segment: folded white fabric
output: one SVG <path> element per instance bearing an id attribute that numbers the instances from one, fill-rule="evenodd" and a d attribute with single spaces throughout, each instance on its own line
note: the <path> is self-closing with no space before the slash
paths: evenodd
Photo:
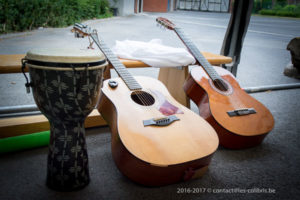
<path id="1" fill-rule="evenodd" d="M 115 54 L 120 58 L 138 60 L 143 62 L 153 67 L 173 67 L 186 66 L 195 63 L 195 59 L 186 49 L 182 48 L 176 48 L 168 46 L 163 45 L 161 39 L 153 39 L 149 42 L 135 41 L 128 40 L 122 41 L 116 41 L 116 45 L 112 49 Z"/>

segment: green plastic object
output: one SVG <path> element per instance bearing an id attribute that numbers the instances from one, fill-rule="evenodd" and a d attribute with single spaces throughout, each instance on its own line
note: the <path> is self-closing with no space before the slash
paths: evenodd
<path id="1" fill-rule="evenodd" d="M 11 137 L 0 139 L 0 154 L 4 154 L 5 153 L 18 151 L 28 149 L 49 145 L 50 131 L 42 131 L 44 132 L 32 133 L 34 134 L 29 134 L 18 136 Z"/>

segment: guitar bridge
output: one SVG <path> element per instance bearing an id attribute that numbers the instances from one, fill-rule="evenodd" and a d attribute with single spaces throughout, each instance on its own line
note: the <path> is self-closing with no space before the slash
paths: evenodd
<path id="1" fill-rule="evenodd" d="M 143 120 L 144 127 L 145 126 L 166 126 L 174 122 L 175 121 L 179 120 L 180 119 L 175 116 L 176 115 L 170 115 L 172 116 L 168 116 L 163 118 L 154 118 L 147 120 Z"/>
<path id="2" fill-rule="evenodd" d="M 239 109 L 231 111 L 228 111 L 227 113 L 230 117 L 237 116 L 241 116 L 251 114 L 255 114 L 256 112 L 254 108 L 247 108 L 243 109 Z"/>

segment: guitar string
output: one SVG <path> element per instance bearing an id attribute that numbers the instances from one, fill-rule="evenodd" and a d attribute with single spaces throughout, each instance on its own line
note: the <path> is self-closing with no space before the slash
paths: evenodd
<path id="1" fill-rule="evenodd" d="M 136 95 L 140 101 L 145 107 L 146 105 L 146 109 L 150 110 L 150 105 L 154 104 L 153 100 L 155 101 L 154 97 L 151 96 L 151 94 L 147 95 L 144 92 L 141 87 L 139 88 L 141 88 L 139 92 L 141 92 L 136 94 Z M 114 55 L 103 41 L 101 41 L 105 47 L 108 52 L 105 52 L 105 49 L 104 52 L 105 54 L 109 54 L 108 56 L 106 55 L 112 64 L 110 57 L 111 57 L 117 61 L 122 65 L 125 70 L 125 71 L 134 81 L 135 82 L 139 85 L 133 77 L 127 70 L 124 66 L 115 55 Z M 101 47 L 98 35 L 96 31 L 95 30 L 94 35 L 90 34 L 92 38 L 100 50 L 104 50 Z M 123 80 L 122 74 L 116 70 L 121 77 Z M 165 117 L 160 111 L 159 114 L 160 115 L 163 117 Z M 128 82 L 124 81 L 126 83 L 127 87 L 131 87 L 128 85 Z M 95 37 L 92 36 L 96 35 L 95 36 Z"/>
<path id="2" fill-rule="evenodd" d="M 133 94 L 135 94 L 143 105 L 146 106 L 152 105 L 152 102 L 150 101 L 153 101 L 148 94 L 142 90 L 142 87 L 141 90 L 137 91 L 133 91 Z M 125 75 L 123 73 L 123 77 L 122 77 L 122 73 L 118 72 L 118 66 L 116 70 L 122 78 L 124 79 L 124 75 L 125 76 L 128 76 L 136 82 L 132 76 L 132 75 L 128 73 L 127 69 L 124 67 L 125 71 Z M 108 48 L 107 48 L 109 52 L 107 53 L 109 53 L 108 57 L 114 57 L 112 58 L 119 62 L 118 58 L 116 58 L 114 54 L 111 52 L 110 52 Z M 134 88 L 131 84 L 132 83 L 125 78 L 125 80 L 129 86 L 129 87 Z M 125 66 L 123 64 L 119 63 L 119 65 L 123 66 Z M 116 67 L 114 68 L 116 69 Z M 134 82 L 133 84 L 135 84 Z"/>
<path id="3" fill-rule="evenodd" d="M 197 53 L 198 49 L 197 48 L 193 43 L 184 33 L 182 29 L 177 27 L 178 28 L 174 28 L 175 33 L 179 36 L 187 48 L 190 50 L 194 57 L 195 57 L 194 53 L 195 49 Z M 205 70 L 212 74 L 213 75 L 209 76 L 210 78 L 214 77 L 215 78 L 220 78 L 215 76 L 218 75 L 219 75 L 206 59 L 203 57 L 202 55 L 200 65 L 201 64 Z M 238 109 L 248 108 L 244 105 L 244 103 L 239 100 L 241 99 L 236 99 L 236 97 L 234 102 L 236 102 L 233 106 L 235 110 Z M 206 65 L 205 64 L 209 66 L 207 67 L 203 66 Z M 197 58 L 196 58 L 198 61 L 199 63 L 198 56 Z M 230 85 L 229 83 L 230 87 L 233 87 Z M 203 60 L 202 57 L 204 58 Z M 212 71 L 211 69 L 212 67 Z M 192 46 L 189 46 L 190 45 Z M 203 62 L 205 63 L 202 63 Z"/>
<path id="4" fill-rule="evenodd" d="M 111 60 L 115 59 L 118 60 L 118 58 L 116 57 L 111 53 L 109 48 L 105 47 L 106 48 L 101 48 L 101 45 L 98 36 L 97 32 L 93 32 L 95 33 L 93 34 L 97 36 L 95 37 L 94 38 L 92 33 L 91 36 L 94 41 L 97 45 L 106 55 L 108 59 L 112 64 L 115 67 Z M 146 105 L 151 105 L 151 103 L 150 101 L 145 94 L 143 96 L 143 91 L 141 89 L 141 92 L 142 94 L 136 93 L 136 95 L 140 101 L 144 106 L 149 107 Z M 116 70 L 119 75 L 124 81 L 129 89 L 130 89 L 131 86 L 129 86 L 130 84 L 128 82 L 126 83 L 126 77 L 124 80 L 124 74 L 122 78 L 122 73 L 121 73 L 117 70 Z M 128 73 L 129 77 L 133 78 L 134 81 L 136 81 L 132 76 L 132 75 L 127 72 L 127 70 L 124 72 L 127 73 Z M 106 45 L 102 40 L 102 46 L 106 46 Z M 122 66 L 124 64 L 118 63 Z M 113 59 L 109 58 L 112 57 Z M 104 51 L 107 50 L 107 52 Z M 127 69 L 125 67 L 123 68 Z"/>
<path id="5" fill-rule="evenodd" d="M 110 50 L 103 41 L 102 44 L 102 49 L 101 46 L 100 41 L 96 30 L 94 29 L 91 33 L 91 29 L 87 27 L 84 27 L 85 31 L 81 30 L 78 31 L 82 31 L 88 34 L 93 40 L 96 44 L 100 50 L 104 51 L 105 54 L 112 64 L 113 64 L 112 60 L 114 59 L 118 62 L 118 58 L 114 57 Z M 113 65 L 118 74 L 119 74 L 129 89 L 131 90 L 132 84 L 132 82 L 129 81 L 125 78 L 124 77 L 125 75 L 122 76 L 122 73 L 118 71 L 115 65 Z M 142 104 L 146 106 L 150 103 L 147 103 L 147 99 L 146 96 L 141 95 L 137 93 L 136 95 Z M 135 80 L 127 71 L 124 72 L 129 74 L 127 75 L 126 73 L 126 76 L 132 77 L 134 82 L 136 82 L 136 83 L 133 83 L 133 84 L 137 84 L 140 89 L 139 85 Z M 112 57 L 112 59 L 108 58 L 111 57 Z M 91 47 L 91 43 L 90 41 L 90 45 Z M 119 63 L 117 64 L 121 64 L 121 65 L 123 64 Z M 105 51 L 106 49 L 108 52 Z M 125 66 L 124 69 L 126 69 Z M 106 47 L 103 47 L 104 46 Z"/>
<path id="6" fill-rule="evenodd" d="M 143 93 L 143 90 L 135 90 L 134 89 L 133 94 L 137 96 L 137 97 L 144 106 L 151 105 L 151 101 L 144 91 Z M 135 79 L 126 71 L 124 72 L 125 74 L 118 72 L 118 69 L 116 70 L 123 80 L 124 78 L 125 80 L 130 88 L 133 89 L 136 87 L 134 86 L 132 86 L 130 80 L 127 79 L 123 77 L 128 75 L 129 79 Z M 114 55 L 110 53 L 108 56 L 109 57 L 114 57 Z M 133 81 L 136 82 L 136 80 Z M 115 57 L 114 59 L 116 59 Z M 135 84 L 134 82 L 133 84 Z"/>

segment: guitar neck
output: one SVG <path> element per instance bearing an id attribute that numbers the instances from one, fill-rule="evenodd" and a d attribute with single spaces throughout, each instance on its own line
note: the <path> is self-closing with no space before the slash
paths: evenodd
<path id="1" fill-rule="evenodd" d="M 174 30 L 175 32 L 183 42 L 190 52 L 201 66 L 203 67 L 206 72 L 212 80 L 220 79 L 220 77 L 218 74 L 207 60 L 194 44 L 186 35 L 181 28 L 175 27 Z"/>
<path id="2" fill-rule="evenodd" d="M 140 85 L 131 74 L 127 69 L 120 61 L 110 49 L 102 40 L 100 41 L 97 34 L 91 34 L 91 36 L 93 40 L 99 48 L 104 54 L 107 58 L 118 74 L 122 79 L 130 90 L 139 90 L 143 88 Z"/>

